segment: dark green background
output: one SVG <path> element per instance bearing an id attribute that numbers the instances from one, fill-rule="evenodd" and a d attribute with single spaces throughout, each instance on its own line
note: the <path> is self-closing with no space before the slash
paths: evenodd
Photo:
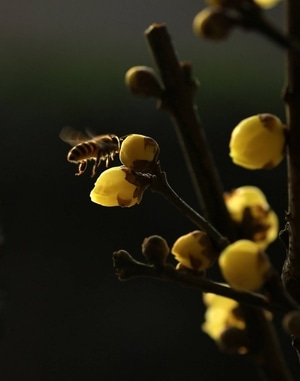
<path id="1" fill-rule="evenodd" d="M 84 0 L 2 0 L 0 6 L 0 164 L 0 190 L 1 216 L 5 237 L 5 245 L 1 252 L 0 282 L 6 294 L 5 333 L 0 344 L 0 377 L 2 381 L 120 380 L 124 381 L 169 380 L 218 380 L 226 375 L 231 381 L 244 380 L 256 380 L 256 372 L 247 358 L 224 355 L 218 351 L 213 341 L 200 331 L 204 310 L 199 292 L 170 284 L 140 279 L 121 284 L 115 277 L 111 257 L 113 251 L 124 248 L 141 260 L 140 245 L 144 238 L 152 234 L 163 235 L 171 245 L 178 236 L 193 230 L 194 226 L 156 194 L 146 193 L 141 204 L 130 209 L 104 208 L 90 202 L 89 194 L 94 182 L 87 174 L 79 178 L 74 176 L 76 168 L 65 160 L 69 147 L 57 137 L 62 127 L 68 124 L 81 130 L 88 126 L 100 134 L 109 132 L 119 134 L 140 133 L 152 136 L 159 142 L 161 149 L 161 164 L 174 188 L 188 203 L 197 208 L 197 203 L 172 124 L 167 115 L 157 110 L 155 101 L 134 98 L 124 86 L 124 73 L 133 65 L 154 65 L 142 32 L 153 22 L 166 22 L 180 59 L 192 61 L 195 75 L 201 83 L 197 96 L 197 105 L 226 191 L 241 185 L 256 185 L 262 188 L 280 218 L 282 227 L 284 223 L 284 211 L 287 207 L 285 162 L 272 172 L 248 171 L 233 165 L 228 156 L 228 144 L 232 128 L 243 118 L 261 112 L 275 113 L 284 120 L 284 106 L 280 98 L 284 85 L 284 55 L 281 50 L 256 34 L 237 30 L 223 43 L 214 43 L 200 40 L 193 35 L 191 24 L 194 16 L 204 5 L 203 1 L 162 0 L 158 1 Z M 284 250 L 278 242 L 270 246 L 269 255 L 279 270 L 284 258 Z M 283 335 L 281 341 L 291 366 L 296 369 L 296 359 L 287 336 Z M 268 13 L 281 28 L 282 5 Z"/>

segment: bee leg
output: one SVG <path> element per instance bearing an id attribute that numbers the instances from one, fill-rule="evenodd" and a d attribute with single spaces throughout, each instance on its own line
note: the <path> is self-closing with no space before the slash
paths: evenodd
<path id="1" fill-rule="evenodd" d="M 74 174 L 77 176 L 82 175 L 85 171 L 87 167 L 87 161 L 84 160 L 80 162 L 78 168 L 78 172 Z"/>
<path id="2" fill-rule="evenodd" d="M 96 171 L 99 165 L 100 165 L 101 159 L 100 154 L 95 160 L 92 170 L 91 178 L 92 176 L 93 178 L 96 174 Z"/>

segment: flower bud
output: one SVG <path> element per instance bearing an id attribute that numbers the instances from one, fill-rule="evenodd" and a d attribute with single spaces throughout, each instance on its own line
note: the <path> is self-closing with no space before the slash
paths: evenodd
<path id="1" fill-rule="evenodd" d="M 230 156 L 234 163 L 248 169 L 271 169 L 275 167 L 281 162 L 284 157 L 285 151 L 285 145 L 286 141 L 285 136 L 285 127 L 282 123 L 279 118 L 271 114 L 261 114 L 249 117 L 243 120 L 236 126 L 232 132 L 229 146 L 230 150 Z"/>
<path id="2" fill-rule="evenodd" d="M 166 260 L 170 252 L 170 249 L 168 245 L 166 240 L 162 237 L 157 235 L 152 235 L 151 237 L 145 238 L 142 244 L 142 252 L 148 262 L 155 264 L 163 264 Z"/>
<path id="3" fill-rule="evenodd" d="M 103 206 L 113 206 L 130 207 L 140 202 L 143 194 L 143 189 L 131 183 L 126 180 L 128 169 L 122 166 L 120 167 L 113 167 L 108 169 L 101 173 L 97 180 L 93 189 L 90 194 L 90 196 L 92 201 Z"/>
<path id="4" fill-rule="evenodd" d="M 249 240 L 244 240 L 244 239 L 235 242 L 226 247 L 221 253 L 219 257 L 219 265 L 224 278 L 234 289 L 242 291 L 249 290 L 254 291 L 260 289 L 264 284 L 270 269 L 271 269 L 271 264 L 267 256 L 260 248 L 257 244 Z"/>
<path id="5" fill-rule="evenodd" d="M 139 172 L 145 172 L 150 171 L 157 162 L 158 157 L 160 149 L 158 144 L 153 138 L 142 135 L 137 134 L 133 134 L 127 136 L 122 143 L 119 155 L 120 160 L 124 165 L 133 170 Z"/>
<path id="6" fill-rule="evenodd" d="M 242 236 L 255 242 L 263 249 L 276 239 L 278 235 L 279 223 L 276 213 L 271 209 L 263 192 L 258 188 L 254 186 L 243 186 L 230 191 L 232 192 L 225 193 L 224 197 L 227 208 L 232 219 L 237 225 Z"/>
<path id="7" fill-rule="evenodd" d="M 287 333 L 296 337 L 299 339 L 300 337 L 300 311 L 294 310 L 296 311 L 291 311 L 286 314 L 283 319 L 282 324 L 284 329 Z"/>
<path id="8" fill-rule="evenodd" d="M 194 18 L 192 27 L 195 35 L 201 37 L 212 40 L 221 40 L 226 38 L 231 30 L 233 26 L 232 22 L 220 9 L 210 8 L 208 7 L 199 12 Z"/>
<path id="9" fill-rule="evenodd" d="M 155 71 L 151 67 L 143 66 L 136 66 L 131 68 L 126 72 L 125 77 L 125 82 L 127 86 L 134 95 L 144 97 L 161 97 L 162 89 L 156 76 Z"/>
<path id="10" fill-rule="evenodd" d="M 177 261 L 187 268 L 198 271 L 202 271 L 206 269 L 212 265 L 216 258 L 217 254 L 213 245 L 211 241 L 205 232 L 196 230 L 178 238 L 172 247 L 171 251 Z"/>

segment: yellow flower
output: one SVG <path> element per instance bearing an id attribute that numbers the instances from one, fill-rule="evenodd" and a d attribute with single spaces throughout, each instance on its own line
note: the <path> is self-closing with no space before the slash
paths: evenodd
<path id="1" fill-rule="evenodd" d="M 249 290 L 254 291 L 259 289 L 262 287 L 266 280 L 267 275 L 271 267 L 271 264 L 267 256 L 260 248 L 257 244 L 249 240 L 239 240 L 228 246 L 222 251 L 219 257 L 219 266 L 225 280 L 234 288 L 238 290 Z"/>
<path id="2" fill-rule="evenodd" d="M 239 308 L 238 302 L 232 299 L 210 293 L 203 293 L 203 300 L 207 308 L 204 316 L 205 320 L 201 327 L 203 331 L 216 341 L 219 341 L 222 333 L 227 329 L 233 327 L 241 329 L 245 329 L 245 323 L 243 319 L 237 312 Z"/>
<path id="3" fill-rule="evenodd" d="M 182 236 L 177 239 L 172 248 L 171 251 L 177 261 L 187 268 L 199 271 L 202 271 L 211 266 L 215 259 L 217 254 L 210 240 L 205 232 L 197 230 Z"/>
<path id="4" fill-rule="evenodd" d="M 230 215 L 233 221 L 236 222 L 244 238 L 248 238 L 252 240 L 260 246 L 260 248 L 264 249 L 278 237 L 279 223 L 277 215 L 271 208 L 263 192 L 258 188 L 254 186 L 243 186 L 230 191 L 232 192 L 225 193 L 225 202 Z"/>
<path id="5" fill-rule="evenodd" d="M 120 167 L 113 167 L 103 172 L 98 178 L 93 189 L 90 194 L 91 200 L 94 202 L 103 206 L 113 206 L 130 207 L 137 204 L 141 201 L 143 191 L 137 186 L 133 184 L 126 180 L 128 169 L 122 166 Z"/>
<path id="6" fill-rule="evenodd" d="M 158 144 L 153 138 L 142 135 L 137 134 L 133 134 L 127 136 L 122 143 L 119 155 L 121 162 L 126 166 L 131 169 L 135 171 L 139 171 L 143 172 L 151 170 L 157 162 L 158 157 L 160 149 Z"/>
<path id="7" fill-rule="evenodd" d="M 232 132 L 229 146 L 230 150 L 230 155 L 234 163 L 248 169 L 270 169 L 275 167 L 281 162 L 284 157 L 285 151 L 285 145 L 286 141 L 285 136 L 285 127 L 282 123 L 279 118 L 271 114 L 261 114 L 252 116 L 243 120 L 236 126 Z"/>

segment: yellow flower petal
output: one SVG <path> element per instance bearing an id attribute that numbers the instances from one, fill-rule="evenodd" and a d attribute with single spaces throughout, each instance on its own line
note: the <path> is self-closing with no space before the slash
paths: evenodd
<path id="1" fill-rule="evenodd" d="M 285 127 L 282 123 L 279 118 L 271 114 L 260 114 L 255 116 L 250 117 L 243 120 L 236 126 L 232 132 L 229 146 L 230 150 L 230 156 L 234 163 L 248 169 L 270 169 L 275 167 L 281 162 L 284 157 L 285 151 Z"/>
<path id="2" fill-rule="evenodd" d="M 98 178 L 93 189 L 90 194 L 91 200 L 94 202 L 103 206 L 113 206 L 130 207 L 140 202 L 141 196 L 140 192 L 138 192 L 138 187 L 130 183 L 126 179 L 126 172 L 123 167 L 113 167 L 101 173 L 101 175 Z"/>
<path id="3" fill-rule="evenodd" d="M 239 240 L 230 245 L 223 250 L 219 258 L 219 265 L 225 280 L 234 288 L 238 290 L 250 290 L 254 291 L 260 289 L 263 285 L 266 279 L 267 274 L 271 266 L 270 262 L 267 256 L 256 243 L 248 240 Z"/>
<path id="4" fill-rule="evenodd" d="M 196 230 L 192 232 L 178 238 L 175 242 L 171 250 L 172 254 L 174 255 L 176 260 L 184 266 L 188 268 L 193 269 L 198 271 L 202 271 L 207 268 L 212 264 L 216 257 L 216 252 L 210 240 L 205 232 Z"/>
<path id="5" fill-rule="evenodd" d="M 156 162 L 159 154 L 159 145 L 153 138 L 142 135 L 137 134 L 133 134 L 126 137 L 122 143 L 119 155 L 121 162 L 127 167 L 136 171 L 146 171 L 150 170 Z"/>

